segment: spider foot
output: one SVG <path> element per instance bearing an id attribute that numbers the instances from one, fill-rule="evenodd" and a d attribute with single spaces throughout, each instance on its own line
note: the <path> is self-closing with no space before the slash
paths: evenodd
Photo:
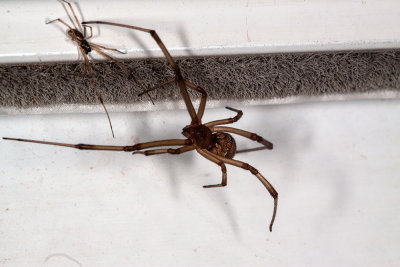
<path id="1" fill-rule="evenodd" d="M 209 185 L 204 185 L 203 188 L 208 188 L 223 187 L 227 185 L 225 184 L 221 184 L 223 183 L 219 184 Z"/>
<path id="2" fill-rule="evenodd" d="M 47 24 L 54 23 L 52 22 L 59 20 L 57 19 L 52 19 L 54 20 L 49 20 L 45 21 L 45 24 Z"/>
<path id="3" fill-rule="evenodd" d="M 236 112 L 240 112 L 242 111 L 231 107 L 226 106 L 225 108 L 232 111 Z"/>
<path id="4" fill-rule="evenodd" d="M 116 53 L 117 52 L 121 54 L 127 54 L 127 51 L 126 50 L 122 51 L 123 50 L 116 49 Z"/>
<path id="5" fill-rule="evenodd" d="M 145 152 L 141 151 L 136 151 L 132 152 L 132 155 L 137 154 L 141 154 L 145 155 Z"/>

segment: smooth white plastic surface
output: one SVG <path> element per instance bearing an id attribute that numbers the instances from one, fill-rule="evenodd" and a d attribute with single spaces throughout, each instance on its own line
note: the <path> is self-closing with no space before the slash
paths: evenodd
<path id="1" fill-rule="evenodd" d="M 203 1 L 190 0 L 178 1 L 147 1 L 143 0 L 129 1 L 83 0 L 73 4 L 80 20 L 104 20 L 129 24 L 156 30 L 174 56 L 269 53 L 282 52 L 400 48 L 400 0 L 289 0 Z M 0 63 L 24 63 L 28 62 L 69 61 L 78 60 L 78 50 L 66 34 L 66 27 L 59 23 L 46 26 L 45 22 L 51 19 L 61 18 L 71 25 L 71 21 L 65 12 L 70 10 L 60 2 L 55 0 L 35 1 L 9 1 L 0 1 Z M 95 36 L 92 41 L 109 46 L 124 49 L 128 52 L 124 57 L 137 57 L 162 56 L 160 49 L 148 34 L 110 27 L 95 27 Z"/>
<path id="2" fill-rule="evenodd" d="M 148 157 L 122 152 L 83 151 L 67 148 L 0 140 L 0 264 L 6 266 L 400 266 L 400 230 L 400 99 L 241 107 L 245 116 L 232 126 L 256 132 L 274 143 L 274 150 L 240 154 L 236 158 L 252 164 L 273 184 L 279 193 L 279 202 L 276 222 L 272 234 L 267 230 L 273 207 L 273 201 L 263 186 L 250 172 L 228 165 L 228 187 L 203 190 L 202 185 L 217 183 L 221 178 L 220 168 L 194 152 L 178 155 L 163 155 Z M 64 142 L 121 145 L 160 139 L 181 138 L 180 131 L 190 120 L 185 110 L 149 112 L 111 113 L 117 139 L 112 139 L 104 114 L 79 114 L 0 116 L 0 136 L 27 138 Z M 220 109 L 206 109 L 205 121 L 233 116 L 231 111 Z M 237 138 L 238 146 L 243 148 L 256 146 L 253 141 Z"/>

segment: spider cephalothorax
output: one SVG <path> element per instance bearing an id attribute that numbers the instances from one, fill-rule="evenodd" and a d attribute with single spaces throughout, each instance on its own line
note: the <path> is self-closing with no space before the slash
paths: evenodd
<path id="1" fill-rule="evenodd" d="M 189 125 L 184 128 L 183 129 L 182 134 L 191 141 L 191 143 L 198 147 L 202 149 L 207 149 L 207 150 L 212 147 L 213 141 L 213 136 L 211 131 L 208 127 L 201 124 L 202 125 Z"/>
<path id="2" fill-rule="evenodd" d="M 231 124 L 239 120 L 243 113 L 239 110 L 233 108 L 227 107 L 226 108 L 237 113 L 235 117 L 212 121 L 204 124 L 200 123 L 205 109 L 207 94 L 204 89 L 184 79 L 182 76 L 178 66 L 155 31 L 134 26 L 102 21 L 82 22 L 82 24 L 104 24 L 128 28 L 149 33 L 158 44 L 172 68 L 175 74 L 174 78 L 143 92 L 147 92 L 175 82 L 179 88 L 189 114 L 191 118 L 191 124 L 183 128 L 182 133 L 187 139 L 172 139 L 153 141 L 127 146 L 111 146 L 105 145 L 71 144 L 12 138 L 3 138 L 9 140 L 39 143 L 70 147 L 78 149 L 95 150 L 103 150 L 133 152 L 133 154 L 143 154 L 147 156 L 166 153 L 173 154 L 179 154 L 195 150 L 202 156 L 212 162 L 220 166 L 222 174 L 222 183 L 202 186 L 208 188 L 222 187 L 227 185 L 227 173 L 226 164 L 232 165 L 247 170 L 256 177 L 266 188 L 274 200 L 274 208 L 272 217 L 269 228 L 272 232 L 272 226 L 274 222 L 277 209 L 278 193 L 270 183 L 254 167 L 247 163 L 234 159 L 235 153 L 254 151 L 264 149 L 273 149 L 273 144 L 262 137 L 254 133 L 232 127 L 222 126 L 221 125 Z M 262 147 L 236 151 L 236 144 L 234 139 L 231 134 L 239 135 L 262 144 Z M 195 111 L 188 92 L 188 88 L 197 91 L 202 95 L 197 112 Z M 149 149 L 147 148 L 164 147 L 167 146 L 175 146 L 175 148 L 167 148 Z"/>

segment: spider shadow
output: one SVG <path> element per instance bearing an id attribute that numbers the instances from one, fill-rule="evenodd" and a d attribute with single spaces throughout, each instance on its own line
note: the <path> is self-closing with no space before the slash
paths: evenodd
<path id="1" fill-rule="evenodd" d="M 179 36 L 184 47 L 186 47 L 185 53 L 186 53 L 188 57 L 194 57 L 196 56 L 193 51 L 194 50 L 190 49 L 190 46 L 191 48 L 189 39 L 187 36 L 185 28 L 180 24 L 180 25 L 176 27 L 178 27 L 177 32 L 177 33 Z"/>
<path id="2" fill-rule="evenodd" d="M 142 38 L 144 38 L 143 36 L 139 36 L 139 34 L 149 38 L 152 39 L 152 37 L 148 33 L 131 30 L 130 32 L 129 30 L 129 37 L 135 41 L 143 50 L 143 52 L 146 57 L 153 58 L 154 56 L 154 55 L 151 50 L 145 43 Z M 164 57 L 162 56 L 161 56 L 162 58 Z"/>
<path id="3" fill-rule="evenodd" d="M 168 155 L 168 154 L 157 156 L 153 156 L 160 158 L 157 162 L 157 167 L 161 169 L 163 173 L 167 173 L 169 181 L 171 181 L 171 189 L 175 197 L 179 198 L 181 189 L 179 185 L 184 182 L 186 183 L 192 180 L 185 179 L 181 181 L 176 177 L 183 177 L 182 172 L 176 172 L 176 169 L 175 164 L 179 165 L 190 166 L 190 170 L 194 167 L 194 162 L 198 160 L 193 153 L 197 151 L 191 151 L 180 155 Z M 167 126 L 163 129 L 163 136 L 149 135 L 155 131 L 148 124 L 147 114 L 143 114 L 143 127 L 135 130 L 138 136 L 146 136 L 146 140 L 141 140 L 138 142 L 145 142 L 155 140 L 178 138 L 184 138 L 180 133 L 181 130 L 185 125 L 190 124 L 189 117 L 185 124 L 177 125 L 174 126 L 174 130 L 169 131 L 164 129 L 172 129 Z M 221 192 L 216 198 L 216 202 L 219 207 L 228 216 L 233 232 L 237 235 L 239 235 L 239 230 L 234 210 L 229 205 L 225 205 L 228 201 L 225 195 Z M 147 35 L 147 38 L 152 39 L 150 35 L 141 33 L 133 30 L 128 36 L 138 43 L 148 57 L 153 57 L 153 54 L 147 45 L 142 40 L 142 35 Z M 189 47 L 189 40 L 186 35 L 184 28 L 180 26 L 178 29 L 178 33 L 185 46 Z M 213 175 L 218 173 L 221 169 L 211 165 L 210 168 L 215 167 L 215 172 L 213 171 Z M 174 109 L 179 110 L 179 103 L 174 102 Z M 191 182 L 193 186 L 199 186 L 197 181 Z M 194 54 L 188 50 L 188 56 L 194 56 Z M 220 173 L 214 178 L 221 179 Z M 184 78 L 191 80 L 189 76 Z M 179 90 L 176 86 L 174 90 Z M 202 157 L 201 156 L 202 160 L 207 160 Z M 203 189 L 206 190 L 214 190 L 212 189 Z M 170 111 L 162 111 L 166 113 Z M 160 33 L 156 30 L 159 35 Z"/>
<path id="4" fill-rule="evenodd" d="M 265 108 L 265 112 L 260 113 L 255 119 L 266 123 L 269 129 L 265 137 L 274 143 L 274 148 L 271 155 L 273 162 L 281 166 L 278 173 L 273 174 L 277 177 L 271 177 L 272 182 L 277 188 L 280 198 L 288 197 L 289 192 L 293 192 L 304 191 L 307 196 L 307 190 L 315 190 L 315 185 L 328 186 L 330 188 L 323 188 L 317 195 L 313 194 L 317 197 L 314 201 L 318 201 L 326 194 L 330 194 L 329 204 L 321 216 L 327 215 L 334 210 L 343 209 L 346 202 L 349 196 L 349 190 L 346 181 L 346 173 L 342 166 L 340 158 L 334 157 L 328 151 L 314 159 L 306 155 L 320 148 L 314 140 L 314 136 L 319 129 L 314 126 L 313 113 L 315 108 L 319 109 L 323 105 L 329 105 L 333 103 L 297 103 L 295 104 L 284 104 Z M 298 171 L 302 171 L 305 167 L 311 170 L 316 169 L 321 170 L 321 166 L 328 165 L 322 168 L 323 172 L 319 173 L 317 177 L 303 177 L 299 176 Z M 293 114 L 283 120 L 278 113 L 281 109 L 296 110 L 297 112 L 291 112 Z M 326 143 L 331 143 L 334 147 L 336 139 L 334 131 L 328 136 L 324 136 Z M 327 228 L 326 224 L 323 225 L 319 224 L 313 228 L 318 229 Z M 285 188 L 280 189 L 279 181 L 285 184 Z M 265 114 L 270 114 L 275 117 L 266 119 Z M 311 175 L 317 173 L 310 170 Z M 306 159 L 311 161 L 304 160 L 304 154 Z M 285 112 L 284 114 L 289 114 L 290 112 Z M 316 164 L 320 166 L 314 168 Z M 290 211 L 285 213 L 289 215 Z M 334 223 L 333 220 L 328 223 Z"/>
<path id="5" fill-rule="evenodd" d="M 181 178 L 179 177 L 183 177 L 181 172 L 179 172 L 179 166 L 192 166 L 194 161 L 193 152 L 191 151 L 178 155 L 166 154 L 147 156 L 152 159 L 157 168 L 158 174 L 160 176 L 166 176 L 170 184 L 170 188 L 175 198 L 179 198 L 181 194 L 180 184 L 189 180 Z M 167 111 L 152 111 L 151 114 L 148 112 L 140 112 L 141 127 L 136 127 L 134 126 L 128 127 L 128 131 L 133 132 L 139 138 L 145 137 L 145 139 L 138 139 L 140 143 L 158 140 L 173 139 L 186 139 L 180 133 L 183 127 L 179 128 L 178 123 L 172 123 L 172 127 L 170 120 L 163 121 L 159 127 L 155 127 L 151 122 L 157 112 L 169 112 L 173 113 L 182 111 Z M 143 155 L 134 155 L 134 157 L 139 157 Z M 157 148 L 148 148 L 152 150 Z M 171 115 L 172 119 L 175 116 Z M 162 148 L 168 148 L 167 146 Z"/>
<path id="6" fill-rule="evenodd" d="M 197 151 L 190 151 L 179 155 L 166 154 L 150 156 L 157 169 L 157 176 L 164 177 L 168 181 L 172 196 L 177 199 L 181 198 L 182 192 L 181 185 L 185 183 L 192 187 L 204 186 L 203 182 L 195 179 L 186 179 L 190 174 L 186 170 L 193 170 L 201 173 L 201 169 L 196 171 L 196 165 L 200 161 L 208 162 L 205 158 L 196 155 Z M 165 121 L 161 127 L 155 128 L 151 121 L 154 115 L 147 112 L 140 112 L 141 127 L 133 126 L 127 128 L 129 132 L 134 132 L 136 136 L 141 137 L 145 136 L 147 139 L 140 139 L 139 142 L 144 142 L 167 139 L 185 139 L 180 133 L 179 122 L 175 122 Z M 232 230 L 237 236 L 240 234 L 234 210 L 231 205 L 226 205 L 229 201 L 224 192 L 228 188 L 216 188 L 202 189 L 206 195 L 210 189 L 212 191 L 209 195 L 213 201 L 226 216 L 229 220 Z M 207 166 L 217 182 L 221 179 L 221 175 L 220 168 L 210 161 Z M 169 112 L 173 113 L 178 112 L 186 113 L 185 110 L 159 111 L 160 112 Z M 133 155 L 140 157 L 141 155 Z"/>

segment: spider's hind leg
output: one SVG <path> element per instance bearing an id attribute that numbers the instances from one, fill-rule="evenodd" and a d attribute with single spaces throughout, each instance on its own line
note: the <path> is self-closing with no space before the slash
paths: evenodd
<path id="1" fill-rule="evenodd" d="M 274 200 L 274 208 L 272 218 L 270 224 L 269 229 L 272 233 L 272 227 L 275 220 L 277 209 L 278 197 L 278 193 L 265 177 L 263 177 L 260 172 L 252 166 L 247 163 L 240 161 L 226 158 L 216 155 L 215 156 L 216 158 L 227 164 L 233 165 L 249 171 L 258 178 L 258 179 L 265 187 L 271 196 Z"/>
<path id="2" fill-rule="evenodd" d="M 273 149 L 273 144 L 269 141 L 260 136 L 255 133 L 250 132 L 235 128 L 231 127 L 221 126 L 213 126 L 209 128 L 211 129 L 210 130 L 214 132 L 228 132 L 243 136 L 244 137 L 257 142 L 263 145 L 262 147 L 258 147 L 250 149 L 238 150 L 237 149 L 236 154 L 239 153 L 256 151 L 265 149 L 269 149 L 269 150 Z"/>
<path id="3" fill-rule="evenodd" d="M 202 156 L 211 161 L 212 161 L 217 164 L 221 167 L 222 175 L 222 181 L 220 184 L 206 185 L 202 187 L 204 188 L 210 188 L 219 187 L 223 187 L 227 185 L 227 173 L 225 164 L 220 160 L 214 157 L 212 153 L 204 149 L 197 149 L 197 150 Z"/>

